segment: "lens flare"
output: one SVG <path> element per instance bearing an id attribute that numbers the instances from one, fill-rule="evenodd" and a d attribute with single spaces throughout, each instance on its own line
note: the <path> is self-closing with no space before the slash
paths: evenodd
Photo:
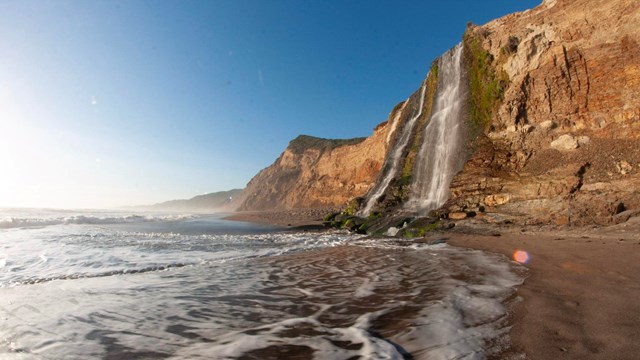
<path id="1" fill-rule="evenodd" d="M 530 256 L 527 251 L 521 250 L 516 250 L 513 254 L 513 258 L 516 262 L 520 263 L 525 264 L 530 260 Z"/>

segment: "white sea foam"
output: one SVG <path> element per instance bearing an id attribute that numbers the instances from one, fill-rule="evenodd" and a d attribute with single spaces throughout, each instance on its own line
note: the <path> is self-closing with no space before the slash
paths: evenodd
<path id="1" fill-rule="evenodd" d="M 378 278 L 374 275 L 369 278 L 365 278 L 362 284 L 356 290 L 354 296 L 359 298 L 364 297 L 370 296 L 370 295 L 374 294 L 375 284 L 376 278 Z"/>
<path id="2" fill-rule="evenodd" d="M 355 357 L 366 359 L 405 359 L 408 354 L 414 359 L 484 359 L 489 354 L 499 354 L 508 343 L 504 338 L 508 330 L 506 319 L 508 312 L 504 302 L 513 294 L 514 287 L 523 282 L 522 269 L 502 256 L 477 251 L 451 247 L 445 244 L 429 245 L 391 240 L 358 240 L 359 245 L 374 249 L 416 250 L 434 258 L 442 257 L 438 262 L 447 262 L 451 266 L 441 268 L 432 290 L 445 295 L 431 301 L 425 299 L 425 306 L 419 310 L 418 315 L 397 334 L 386 337 L 372 330 L 380 319 L 386 317 L 395 318 L 394 312 L 419 303 L 425 289 L 419 286 L 404 294 L 398 292 L 390 297 L 408 298 L 412 301 L 389 301 L 379 310 L 361 314 L 347 327 L 329 327 L 323 317 L 329 313 L 339 311 L 346 303 L 320 306 L 316 312 L 309 316 L 275 321 L 251 329 L 227 333 L 212 344 L 198 344 L 181 350 L 172 358 L 177 359 L 199 358 L 199 354 L 210 350 L 214 359 L 235 359 L 247 354 L 260 354 L 261 349 L 286 345 L 309 348 L 315 359 L 347 359 Z M 364 278 L 354 294 L 355 299 L 381 295 L 376 289 L 378 282 L 383 289 L 391 283 L 402 280 L 392 273 L 385 273 L 386 280 L 374 274 Z M 291 339 L 282 335 L 299 328 L 310 329 L 310 335 Z M 414 281 L 421 282 L 421 275 L 416 272 Z M 461 274 L 468 276 L 468 280 L 456 280 Z M 389 272 L 398 270 L 391 268 Z"/>
<path id="3" fill-rule="evenodd" d="M 92 224 L 96 225 L 103 224 L 123 224 L 132 223 L 155 222 L 178 221 L 196 218 L 196 215 L 189 214 L 183 215 L 164 215 L 158 216 L 130 214 L 121 216 L 102 216 L 78 215 L 63 217 L 45 217 L 41 218 L 35 217 L 19 218 L 15 217 L 5 218 L 0 220 L 0 229 L 20 228 L 31 227 L 41 227 L 55 225 L 67 225 L 74 224 L 78 225 L 87 224 Z"/>
<path id="4" fill-rule="evenodd" d="M 0 268 L 7 267 L 7 272 L 0 273 L 0 287 L 14 286 L 46 282 L 56 280 L 91 278 L 158 271 L 194 265 L 224 264 L 248 259 L 272 257 L 320 248 L 339 246 L 358 238 L 349 236 L 341 231 L 322 233 L 312 237 L 302 233 L 270 233 L 241 235 L 219 234 L 202 234 L 192 235 L 172 233 L 111 230 L 99 227 L 90 227 L 77 234 L 65 229 L 42 228 L 28 233 L 14 232 L 6 235 L 14 236 L 11 261 L 7 261 L 8 255 L 0 255 Z M 34 253 L 32 249 L 39 249 L 47 252 Z M 60 253 L 59 248 L 65 248 L 64 253 Z"/>
<path id="5" fill-rule="evenodd" d="M 291 351 L 299 358 L 334 359 L 399 359 L 482 358 L 495 352 L 508 328 L 506 303 L 513 297 L 514 287 L 523 281 L 518 265 L 501 256 L 439 244 L 434 246 L 397 239 L 368 239 L 343 233 L 268 233 L 252 234 L 184 233 L 171 226 L 141 223 L 137 226 L 108 226 L 92 224 L 4 230 L 0 239 L 0 358 L 114 358 L 149 357 L 183 359 L 274 358 Z"/>
<path id="6" fill-rule="evenodd" d="M 186 348 L 177 353 L 172 359 L 176 360 L 201 358 L 222 359 L 237 359 L 249 352 L 283 344 L 282 334 L 297 328 L 311 328 L 314 332 L 322 334 L 322 336 L 306 336 L 295 339 L 290 345 L 307 347 L 313 351 L 313 359 L 347 359 L 359 356 L 365 359 L 396 360 L 401 360 L 405 358 L 393 344 L 373 335 L 367 330 L 370 318 L 379 316 L 387 311 L 363 315 L 352 326 L 341 328 L 326 327 L 318 318 L 323 312 L 330 310 L 328 306 L 323 306 L 321 310 L 309 317 L 288 319 L 247 330 L 229 333 L 218 339 L 215 344 L 200 344 Z M 358 350 L 353 350 L 337 347 L 335 343 L 357 344 Z M 203 353 L 210 354 L 203 357 Z"/>

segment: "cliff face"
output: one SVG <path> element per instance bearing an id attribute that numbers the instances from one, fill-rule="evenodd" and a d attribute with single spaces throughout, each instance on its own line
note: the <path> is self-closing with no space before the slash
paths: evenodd
<path id="1" fill-rule="evenodd" d="M 472 63 L 479 52 L 486 56 L 498 87 L 498 100 L 489 109 L 490 113 L 474 155 L 451 185 L 452 198 L 447 205 L 450 211 L 483 208 L 513 216 L 518 222 L 571 224 L 608 223 L 623 221 L 631 209 L 640 209 L 640 44 L 640 3 L 636 0 L 556 0 L 545 2 L 533 10 L 506 16 L 479 27 L 470 27 L 464 40 L 469 50 L 476 44 L 475 54 L 469 54 Z M 486 80 L 475 92 L 489 91 Z"/>
<path id="2" fill-rule="evenodd" d="M 380 205 L 377 209 L 397 206 L 407 199 L 414 159 L 420 143 L 422 130 L 429 115 L 437 81 L 436 72 L 430 72 L 424 82 L 424 93 L 420 88 L 406 100 L 396 105 L 391 111 L 387 120 L 376 127 L 373 134 L 368 138 L 345 140 L 329 140 L 302 135 L 291 141 L 286 149 L 272 165 L 262 170 L 249 182 L 242 195 L 239 211 L 264 210 L 303 209 L 325 207 L 342 207 L 355 198 L 364 196 L 372 187 L 380 182 L 382 175 L 381 170 L 388 170 L 392 165 L 388 153 L 400 143 L 406 143 L 400 155 L 397 174 L 391 180 L 386 192 L 380 199 Z M 414 125 L 410 125 L 412 118 L 421 113 Z"/>
<path id="3" fill-rule="evenodd" d="M 339 140 L 330 140 L 304 136 L 300 136 L 293 140 L 277 160 L 270 166 L 259 172 L 248 184 L 242 195 L 242 202 L 238 210 L 276 210 L 300 208 L 329 207 L 340 207 L 351 199 L 365 193 L 376 179 L 383 162 L 390 135 L 395 130 L 385 122 L 377 127 L 372 136 L 365 139 Z"/>
<path id="4" fill-rule="evenodd" d="M 488 219 L 507 220 L 519 223 L 602 224 L 621 222 L 640 213 L 640 3 L 636 0 L 547 0 L 535 9 L 506 16 L 481 26 L 469 26 L 463 40 L 465 75 L 468 86 L 468 128 L 474 141 L 469 142 L 469 159 L 450 185 L 451 198 L 444 206 L 445 212 L 473 211 Z M 381 196 L 377 199 L 372 210 L 384 212 L 403 211 L 414 175 L 416 156 L 431 109 L 438 77 L 437 66 L 422 86 L 427 89 L 423 107 L 416 105 L 420 96 L 415 94 L 394 108 L 388 121 L 378 126 L 371 137 L 360 141 L 335 141 L 306 137 L 295 139 L 273 165 L 260 172 L 247 186 L 240 210 L 286 209 L 344 205 L 352 198 L 365 195 L 374 184 L 379 184 L 390 166 L 389 158 L 398 143 L 403 145 L 400 158 L 392 168 L 395 172 Z M 414 133 L 404 141 L 399 141 L 419 108 L 424 113 L 417 118 Z"/>

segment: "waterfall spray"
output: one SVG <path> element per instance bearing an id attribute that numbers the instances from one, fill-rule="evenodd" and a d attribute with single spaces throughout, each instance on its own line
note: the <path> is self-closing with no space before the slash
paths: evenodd
<path id="1" fill-rule="evenodd" d="M 415 124 L 422 114 L 423 110 L 426 87 L 426 83 L 423 83 L 421 90 L 419 106 L 417 114 L 408 121 L 402 130 L 400 137 L 396 142 L 387 159 L 383 167 L 383 175 L 382 180 L 375 185 L 373 189 L 370 190 L 365 199 L 365 205 L 359 213 L 362 216 L 368 216 L 373 207 L 385 191 L 397 172 L 400 159 L 411 137 Z"/>
<path id="2" fill-rule="evenodd" d="M 417 156 L 412 185 L 410 199 L 405 206 L 407 210 L 424 214 L 443 205 L 449 197 L 449 185 L 455 173 L 459 171 L 463 164 L 461 160 L 462 136 L 462 125 L 464 112 L 465 92 L 462 80 L 462 60 L 463 45 L 459 44 L 440 58 L 438 62 L 438 88 L 431 117 L 424 131 L 423 143 Z"/>

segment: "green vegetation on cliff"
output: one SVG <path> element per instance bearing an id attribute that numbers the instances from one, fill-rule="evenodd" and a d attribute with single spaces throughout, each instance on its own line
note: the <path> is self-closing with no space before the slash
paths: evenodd
<path id="1" fill-rule="evenodd" d="M 482 47 L 482 41 L 479 34 L 475 33 L 472 27 L 469 27 L 463 37 L 465 62 L 467 69 L 469 85 L 469 110 L 470 120 L 476 131 L 481 132 L 489 128 L 495 111 L 504 98 L 504 91 L 508 84 L 509 80 L 507 75 L 503 71 L 497 72 L 494 56 Z"/>
<path id="2" fill-rule="evenodd" d="M 305 135 L 301 135 L 289 142 L 288 148 L 294 153 L 299 154 L 308 149 L 331 150 L 342 146 L 358 144 L 366 139 L 365 137 L 349 139 L 327 139 Z"/>

